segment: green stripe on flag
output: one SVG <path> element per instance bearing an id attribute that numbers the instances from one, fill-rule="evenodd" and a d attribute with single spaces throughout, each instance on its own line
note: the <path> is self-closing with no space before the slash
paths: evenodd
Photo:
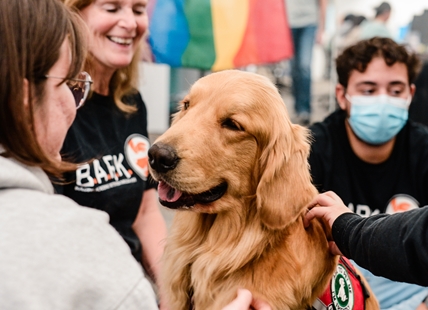
<path id="1" fill-rule="evenodd" d="M 190 36 L 190 40 L 188 45 L 182 56 L 182 65 L 185 67 L 197 67 L 208 70 L 211 69 L 216 57 L 215 52 L 211 8 L 210 0 L 186 0 L 184 9 L 188 24 Z"/>

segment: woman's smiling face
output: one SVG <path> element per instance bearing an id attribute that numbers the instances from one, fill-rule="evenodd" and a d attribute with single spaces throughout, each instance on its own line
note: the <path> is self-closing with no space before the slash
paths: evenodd
<path id="1" fill-rule="evenodd" d="M 95 0 L 93 3 L 81 10 L 81 15 L 90 30 L 90 35 L 89 48 L 90 52 L 102 66 L 115 70 L 125 67 L 131 63 L 133 57 L 139 46 L 141 39 L 148 27 L 147 4 L 147 0 Z"/>

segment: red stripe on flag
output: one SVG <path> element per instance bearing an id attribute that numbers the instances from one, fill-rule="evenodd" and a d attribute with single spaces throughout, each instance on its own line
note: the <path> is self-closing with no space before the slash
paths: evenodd
<path id="1" fill-rule="evenodd" d="M 236 67 L 241 67 L 250 64 L 260 64 L 276 62 L 293 57 L 293 52 L 292 39 L 286 15 L 284 0 L 250 0 L 250 9 L 247 27 L 240 49 L 233 60 Z"/>

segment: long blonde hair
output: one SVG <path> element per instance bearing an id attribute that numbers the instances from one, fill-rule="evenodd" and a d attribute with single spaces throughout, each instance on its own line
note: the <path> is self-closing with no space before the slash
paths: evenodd
<path id="1" fill-rule="evenodd" d="M 134 105 L 123 103 L 122 98 L 126 95 L 135 93 L 138 86 L 138 64 L 140 59 L 141 49 L 141 43 L 135 53 L 130 64 L 123 68 L 116 70 L 111 79 L 109 85 L 109 93 L 112 94 L 116 105 L 120 110 L 126 113 L 134 113 L 137 109 Z M 78 12 L 80 11 L 94 2 L 94 0 L 62 0 L 66 6 Z M 93 69 L 94 57 L 89 51 L 85 64 L 85 70 L 91 74 L 93 74 Z"/>

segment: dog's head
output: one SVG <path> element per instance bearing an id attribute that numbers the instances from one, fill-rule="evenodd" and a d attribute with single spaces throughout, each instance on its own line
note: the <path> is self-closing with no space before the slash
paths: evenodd
<path id="1" fill-rule="evenodd" d="M 307 132 L 305 128 L 291 123 L 283 101 L 274 85 L 266 78 L 260 75 L 236 70 L 229 70 L 211 74 L 200 79 L 192 86 L 189 94 L 182 100 L 180 111 L 175 115 L 171 127 L 157 139 L 149 151 L 150 170 L 153 177 L 159 181 L 159 200 L 164 206 L 177 209 L 186 208 L 205 213 L 218 213 L 231 211 L 237 208 L 255 208 L 265 226 L 272 229 L 283 228 L 296 219 L 304 207 L 313 197 L 315 190 L 311 183 L 307 160 L 309 149 Z"/>

